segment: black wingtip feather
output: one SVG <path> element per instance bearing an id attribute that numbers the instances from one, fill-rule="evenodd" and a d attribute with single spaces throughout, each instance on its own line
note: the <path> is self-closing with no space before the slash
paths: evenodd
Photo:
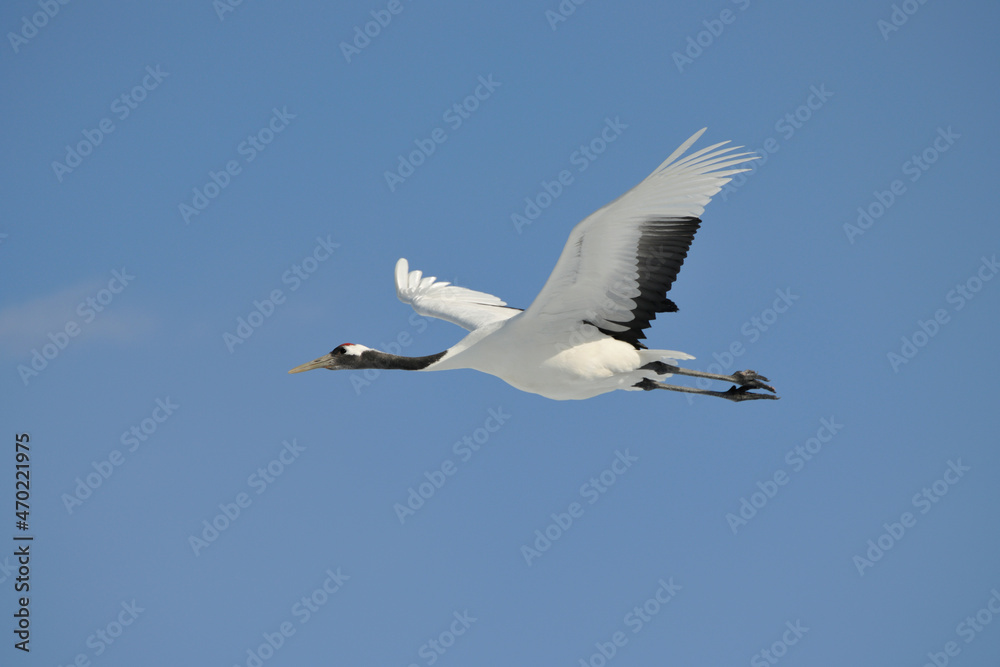
<path id="1" fill-rule="evenodd" d="M 637 251 L 636 269 L 640 294 L 632 298 L 635 303 L 630 321 L 613 322 L 629 328 L 623 331 L 612 331 L 597 327 L 602 333 L 631 344 L 637 349 L 646 349 L 639 341 L 645 337 L 643 332 L 659 312 L 678 312 L 678 306 L 666 296 L 678 274 L 701 222 L 700 218 L 692 217 L 677 218 L 654 218 L 646 221 L 643 225 Z"/>

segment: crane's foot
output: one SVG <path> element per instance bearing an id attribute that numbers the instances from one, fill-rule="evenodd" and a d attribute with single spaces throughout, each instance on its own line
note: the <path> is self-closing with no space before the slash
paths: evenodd
<path id="1" fill-rule="evenodd" d="M 763 376 L 752 370 L 746 370 L 744 371 L 738 371 L 733 373 L 732 377 L 738 384 L 740 389 L 744 390 L 753 389 L 764 389 L 772 393 L 776 393 L 775 388 L 765 383 L 768 382 L 768 378 Z M 733 387 L 730 391 L 737 388 Z"/>
<path id="2" fill-rule="evenodd" d="M 749 400 L 766 399 L 777 400 L 781 397 L 774 395 L 774 390 L 772 387 L 765 385 L 760 386 L 772 392 L 771 394 L 761 393 L 754 393 L 750 391 L 753 387 L 746 385 L 738 387 L 734 385 L 727 392 L 713 392 L 721 397 L 734 402 Z"/>

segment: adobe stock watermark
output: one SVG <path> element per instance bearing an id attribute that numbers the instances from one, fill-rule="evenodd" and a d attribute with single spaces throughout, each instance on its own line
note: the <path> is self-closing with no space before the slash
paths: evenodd
<path id="1" fill-rule="evenodd" d="M 126 460 L 126 456 L 121 450 L 113 449 L 104 460 L 90 462 L 93 471 L 75 479 L 75 486 L 72 493 L 64 493 L 59 497 L 70 515 L 88 499 L 105 483 Z M 161 424 L 167 421 L 181 405 L 176 404 L 168 397 L 155 399 L 155 405 L 150 414 L 121 434 L 120 442 L 127 452 L 134 453 L 155 434 Z"/>
<path id="2" fill-rule="evenodd" d="M 552 522 L 543 528 L 534 530 L 534 542 L 522 545 L 520 551 L 528 567 L 550 549 L 584 514 L 585 508 L 583 504 L 574 501 L 569 504 L 565 512 L 551 513 Z M 615 451 L 615 457 L 609 466 L 583 484 L 579 489 L 579 497 L 586 500 L 588 505 L 592 505 L 602 498 L 609 490 L 639 459 L 629 453 L 629 449 Z"/>
<path id="3" fill-rule="evenodd" d="M 772 329 L 781 317 L 791 309 L 801 296 L 792 292 L 791 288 L 777 288 L 775 292 L 776 296 L 770 306 L 763 309 L 743 323 L 739 329 L 743 338 L 732 341 L 721 353 L 713 352 L 712 356 L 714 360 L 704 371 L 719 374 L 730 374 L 735 368 L 737 359 L 745 354 L 749 346 L 761 339 L 762 335 Z M 697 378 L 695 384 L 703 390 L 712 387 L 712 381 L 705 378 Z M 688 405 L 694 405 L 694 395 L 686 394 Z"/>
<path id="4" fill-rule="evenodd" d="M 235 177 L 242 173 L 245 164 L 249 164 L 259 156 L 288 126 L 298 115 L 287 111 L 287 106 L 283 106 L 280 110 L 276 107 L 272 107 L 270 119 L 257 132 L 250 134 L 238 144 L 235 150 L 238 155 L 243 157 L 243 162 L 235 158 L 228 160 L 218 172 L 209 169 L 208 179 L 202 187 L 193 187 L 191 200 L 178 203 L 178 210 L 185 224 L 190 224 L 192 218 L 200 215 L 232 182 Z"/>
<path id="5" fill-rule="evenodd" d="M 74 171 L 116 128 L 114 120 L 109 116 L 101 119 L 93 129 L 84 128 L 81 132 L 84 138 L 73 145 L 67 144 L 62 162 L 54 160 L 51 165 L 58 182 L 63 182 L 64 177 Z M 148 65 L 145 69 L 146 73 L 139 83 L 110 102 L 110 110 L 120 122 L 125 120 L 147 97 L 149 93 L 156 89 L 169 74 L 161 70 L 159 65 L 154 67 Z"/>
<path id="6" fill-rule="evenodd" d="M 884 532 L 876 538 L 867 540 L 867 548 L 863 555 L 854 555 L 853 562 L 860 576 L 864 576 L 866 570 L 871 568 L 904 537 L 908 530 L 916 526 L 917 516 L 908 511 L 902 513 L 897 521 L 883 523 Z M 953 461 L 949 459 L 941 477 L 912 496 L 911 504 L 922 515 L 927 514 L 948 492 L 955 485 L 973 468 L 963 465 L 960 458 Z"/>
<path id="7" fill-rule="evenodd" d="M 917 319 L 917 327 L 911 334 L 902 336 L 899 350 L 886 353 L 887 360 L 894 373 L 898 373 L 900 368 L 914 359 L 921 350 L 940 332 L 941 328 L 951 322 L 952 316 L 946 308 L 937 308 L 928 320 Z M 966 280 L 947 292 L 945 299 L 948 304 L 952 304 L 952 313 L 960 311 L 982 290 L 985 284 L 993 279 L 1000 270 L 995 253 L 991 258 L 983 256 L 977 270 Z"/>
<path id="8" fill-rule="evenodd" d="M 1000 591 L 995 587 L 990 590 L 990 595 L 983 607 L 974 614 L 970 614 L 956 626 L 955 632 L 963 641 L 967 645 L 974 641 L 992 622 L 996 617 L 1000 617 Z M 945 667 L 950 663 L 950 659 L 959 655 L 962 649 L 958 642 L 952 640 L 945 643 L 940 652 L 936 651 L 927 652 L 928 661 L 924 663 L 923 667 Z"/>
<path id="9" fill-rule="evenodd" d="M 694 61 L 702 56 L 706 50 L 712 46 L 723 33 L 728 25 L 733 25 L 738 15 L 732 10 L 727 8 L 722 10 L 717 18 L 703 20 L 702 24 L 705 29 L 698 32 L 693 36 L 688 36 L 686 40 L 686 47 L 683 53 L 675 50 L 672 54 L 672 59 L 679 72 L 683 74 L 685 68 L 693 65 Z M 745 11 L 751 4 L 751 0 L 730 0 L 736 5 L 740 11 Z"/>
<path id="10" fill-rule="evenodd" d="M 811 86 L 809 92 L 802 104 L 778 118 L 774 124 L 775 131 L 780 135 L 781 139 L 770 137 L 763 142 L 760 150 L 752 150 L 759 158 L 746 163 L 746 171 L 734 175 L 721 191 L 722 201 L 728 201 L 729 196 L 745 185 L 749 178 L 758 172 L 782 146 L 782 141 L 790 141 L 836 93 L 827 89 L 826 83 Z"/>
<path id="11" fill-rule="evenodd" d="M 293 604 L 289 614 L 298 621 L 299 627 L 306 624 L 318 612 L 329 603 L 331 597 L 336 594 L 351 577 L 341 572 L 341 568 L 327 569 L 322 573 L 325 577 L 322 584 Z M 290 619 L 280 622 L 274 632 L 262 632 L 263 642 L 256 647 L 248 648 L 245 653 L 244 667 L 260 667 L 275 655 L 296 632 L 298 628 Z M 239 663 L 234 663 L 234 667 L 240 667 Z"/>
<path id="12" fill-rule="evenodd" d="M 885 190 L 875 190 L 871 202 L 857 208 L 857 217 L 855 223 L 843 223 L 843 229 L 849 243 L 853 245 L 857 237 L 861 236 L 886 214 L 889 209 L 907 192 L 907 184 L 901 179 L 894 179 Z M 907 160 L 903 162 L 900 168 L 903 175 L 908 177 L 909 183 L 915 183 L 937 162 L 941 155 L 949 150 L 961 136 L 953 131 L 951 125 L 946 129 L 937 127 L 937 135 L 928 146 L 919 153 L 915 153 Z"/>
<path id="13" fill-rule="evenodd" d="M 403 524 L 418 511 L 443 488 L 447 481 L 459 471 L 459 464 L 450 458 L 446 458 L 440 464 L 429 471 L 425 470 L 423 474 L 424 481 L 408 488 L 405 503 L 394 503 L 393 508 L 399 522 Z M 468 463 L 473 457 L 511 417 L 502 407 L 487 409 L 487 416 L 482 425 L 455 442 L 452 447 L 452 451 L 462 464 Z"/>
<path id="14" fill-rule="evenodd" d="M 788 653 L 789 647 L 796 645 L 810 629 L 801 625 L 801 620 L 797 619 L 794 623 L 786 620 L 784 631 L 779 639 L 775 641 L 767 648 L 761 650 L 753 655 L 750 660 L 751 667 L 767 667 L 775 664 Z"/>
<path id="15" fill-rule="evenodd" d="M 453 612 L 453 619 L 445 630 L 441 631 L 435 638 L 430 639 L 419 647 L 417 653 L 424 661 L 424 665 L 433 665 L 452 647 L 460 637 L 464 636 L 467 632 L 478 619 L 470 615 L 467 609 L 460 613 L 457 611 Z M 410 663 L 407 667 L 418 667 L 418 663 Z"/>
<path id="16" fill-rule="evenodd" d="M 7 37 L 15 54 L 19 53 L 21 47 L 27 44 L 44 28 L 60 13 L 62 6 L 68 4 L 71 0 L 38 0 L 37 5 L 41 11 L 35 12 L 29 16 L 22 16 L 20 29 L 16 33 L 12 31 L 7 33 Z"/>
<path id="17" fill-rule="evenodd" d="M 735 536 L 739 529 L 745 526 L 779 493 L 780 489 L 789 483 L 795 473 L 799 472 L 822 451 L 823 446 L 829 443 L 845 426 L 836 422 L 836 417 L 828 418 L 821 418 L 819 427 L 814 435 L 788 451 L 783 459 L 789 469 L 779 468 L 766 477 L 764 481 L 757 481 L 756 486 L 758 490 L 740 498 L 738 509 L 734 512 L 727 513 L 724 518 Z"/>
<path id="18" fill-rule="evenodd" d="M 639 605 L 634 606 L 631 610 L 624 615 L 622 622 L 635 635 L 642 631 L 675 597 L 678 591 L 682 590 L 682 586 L 674 583 L 673 578 L 669 576 L 666 580 L 662 578 L 657 581 L 658 586 L 652 596 Z M 586 658 L 579 658 L 579 667 L 603 667 L 618 654 L 619 650 L 628 644 L 629 637 L 624 630 L 618 630 L 611 635 L 609 641 L 594 643 L 596 651 Z"/>
<path id="19" fill-rule="evenodd" d="M 367 47 L 371 44 L 373 39 L 377 38 L 392 22 L 396 16 L 403 12 L 405 5 L 401 0 L 389 0 L 385 5 L 384 9 L 374 9 L 369 12 L 372 20 L 366 22 L 362 25 L 354 25 L 351 42 L 341 41 L 339 47 L 343 56 L 348 64 Z"/>
<path id="20" fill-rule="evenodd" d="M 24 386 L 28 386 L 31 379 L 39 376 L 68 346 L 72 339 L 80 335 L 84 326 L 91 324 L 135 278 L 124 266 L 121 270 L 112 270 L 110 279 L 105 287 L 80 302 L 74 311 L 81 318 L 82 324 L 74 319 L 68 320 L 62 329 L 46 334 L 50 342 L 42 345 L 40 349 L 32 347 L 30 367 L 23 364 L 17 365 L 17 371 Z"/>
<path id="21" fill-rule="evenodd" d="M 556 31 L 560 24 L 566 22 L 570 16 L 574 14 L 578 7 L 586 2 L 586 0 L 560 0 L 554 9 L 548 9 L 544 12 L 544 16 L 552 31 Z"/>
<path id="22" fill-rule="evenodd" d="M 199 535 L 191 534 L 188 539 L 188 543 L 196 557 L 218 539 L 244 512 L 253 503 L 253 498 L 248 492 L 238 492 L 232 502 L 219 503 L 218 507 L 220 512 L 210 519 L 202 519 L 202 529 Z M 258 496 L 271 487 L 287 468 L 295 463 L 306 448 L 297 444 L 297 439 L 284 440 L 277 455 L 264 466 L 259 467 L 247 477 L 246 485 Z"/>
<path id="23" fill-rule="evenodd" d="M 517 233 L 521 234 L 524 227 L 533 223 L 574 182 L 573 172 L 569 169 L 563 169 L 550 181 L 543 179 L 540 183 L 541 187 L 536 194 L 524 198 L 525 206 L 522 212 L 511 213 L 510 219 Z M 602 129 L 589 142 L 582 144 L 570 154 L 568 160 L 571 166 L 576 168 L 576 173 L 582 173 L 601 155 L 606 151 L 608 146 L 616 140 L 628 126 L 620 121 L 620 117 L 616 116 L 614 120 L 606 116 Z"/>
<path id="24" fill-rule="evenodd" d="M 87 637 L 84 645 L 91 650 L 90 654 L 82 652 L 75 655 L 72 661 L 66 664 L 78 667 L 90 667 L 92 658 L 100 657 L 124 634 L 125 630 L 133 624 L 146 609 L 138 606 L 136 600 L 132 598 L 130 602 L 122 601 L 120 605 L 121 609 L 109 622 Z"/>
<path id="25" fill-rule="evenodd" d="M 428 137 L 423 139 L 418 138 L 413 141 L 416 148 L 405 155 L 399 153 L 397 167 L 393 170 L 385 170 L 384 177 L 389 191 L 393 192 L 410 177 L 414 174 L 449 136 L 444 127 L 437 127 L 430 132 Z M 502 82 L 495 81 L 492 73 L 478 77 L 478 84 L 468 96 L 446 108 L 441 117 L 452 132 L 461 128 L 474 112 L 480 108 L 481 104 L 491 98 L 497 88 L 502 87 Z"/>
<path id="26" fill-rule="evenodd" d="M 888 42 L 890 34 L 898 31 L 901 27 L 907 23 L 910 18 L 916 14 L 919 10 L 928 0 L 903 0 L 900 4 L 892 3 L 889 15 L 888 20 L 881 18 L 876 21 L 876 26 L 880 32 L 884 41 Z"/>
<path id="27" fill-rule="evenodd" d="M 239 6 L 243 4 L 244 0 L 213 0 L 212 7 L 221 23 L 225 20 L 226 14 L 233 13 Z"/>
<path id="28" fill-rule="evenodd" d="M 252 302 L 252 308 L 245 317 L 241 315 L 236 318 L 236 326 L 231 334 L 228 330 L 222 334 L 223 342 L 231 354 L 238 347 L 249 340 L 255 332 L 269 319 L 273 316 L 278 306 L 283 305 L 288 297 L 282 289 L 276 288 L 270 291 L 263 301 L 256 300 Z M 332 242 L 330 234 L 325 237 L 316 237 L 316 245 L 299 261 L 291 265 L 281 276 L 281 283 L 289 286 L 289 293 L 295 292 L 329 259 L 340 244 Z"/>

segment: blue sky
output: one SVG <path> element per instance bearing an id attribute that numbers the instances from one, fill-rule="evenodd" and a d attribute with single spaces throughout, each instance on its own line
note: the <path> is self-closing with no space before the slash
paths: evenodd
<path id="1" fill-rule="evenodd" d="M 0 556 L 0 605 L 7 620 L 2 664 L 61 665 L 787 665 L 993 665 L 1000 650 L 1000 541 L 992 519 L 1000 501 L 995 377 L 1000 245 L 995 209 L 998 7 L 988 2 L 704 3 L 679 7 L 650 2 L 401 3 L 56 3 L 15 1 L 1 9 L 4 138 L 0 324 L 4 435 L 2 554 L 13 554 L 14 535 L 31 534 L 30 655 L 14 649 L 15 559 Z M 782 401 L 736 404 L 663 392 L 611 394 L 584 402 L 551 402 L 475 373 L 285 373 L 345 341 L 419 356 L 445 350 L 464 333 L 450 324 L 420 318 L 395 299 L 391 269 L 399 256 L 426 273 L 527 306 L 545 281 L 573 224 L 639 182 L 694 131 L 706 126 L 700 146 L 729 139 L 766 157 L 713 200 L 671 296 L 681 310 L 655 320 L 649 345 L 694 354 L 693 369 L 758 369 L 777 385 Z M 30 433 L 30 530 L 13 527 L 15 437 Z"/>

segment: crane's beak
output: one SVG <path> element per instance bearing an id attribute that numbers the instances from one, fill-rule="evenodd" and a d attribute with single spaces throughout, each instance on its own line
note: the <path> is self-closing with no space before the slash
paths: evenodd
<path id="1" fill-rule="evenodd" d="M 319 368 L 324 368 L 331 358 L 330 353 L 319 358 L 296 367 L 288 371 L 289 374 L 299 373 Z"/>

